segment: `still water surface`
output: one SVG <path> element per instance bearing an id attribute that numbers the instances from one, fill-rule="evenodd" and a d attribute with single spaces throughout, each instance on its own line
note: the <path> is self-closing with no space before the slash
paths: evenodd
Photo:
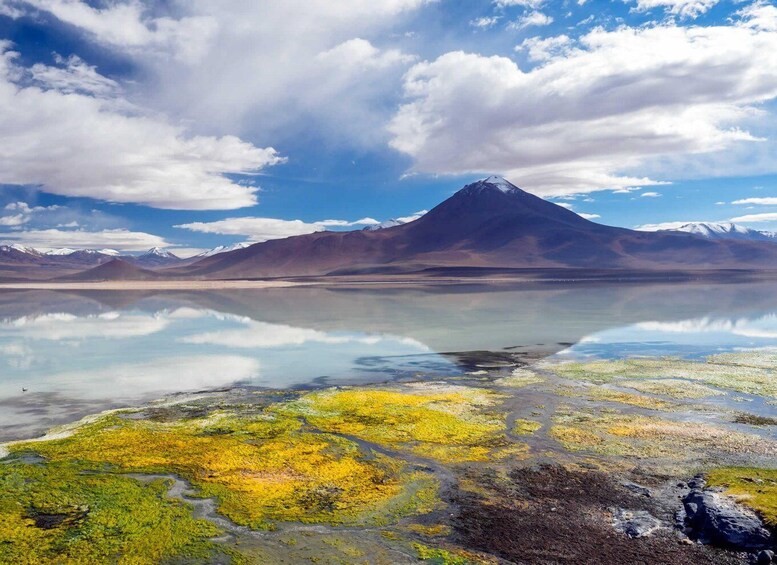
<path id="1" fill-rule="evenodd" d="M 777 283 L 750 284 L 644 285 L 555 285 L 511 287 L 458 286 L 391 289 L 297 288 L 229 291 L 147 292 L 83 292 L 17 291 L 0 293 L 0 441 L 40 434 L 49 427 L 109 408 L 138 404 L 168 395 L 242 386 L 276 388 L 371 382 L 407 377 L 451 375 L 517 360 L 555 355 L 561 358 L 634 355 L 673 355 L 696 356 L 741 348 L 777 347 Z"/>

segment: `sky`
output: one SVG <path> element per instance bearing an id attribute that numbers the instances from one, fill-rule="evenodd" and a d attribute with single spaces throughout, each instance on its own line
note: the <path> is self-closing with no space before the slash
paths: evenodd
<path id="1" fill-rule="evenodd" d="M 110 248 L 133 253 L 159 245 L 184 257 L 218 245 L 261 241 L 327 229 L 360 229 L 388 219 L 417 217 L 471 181 L 495 174 L 600 223 L 652 230 L 694 221 L 733 221 L 754 229 L 777 230 L 777 7 L 767 1 L 671 0 L 219 0 L 0 0 L 0 241 L 42 248 Z"/>

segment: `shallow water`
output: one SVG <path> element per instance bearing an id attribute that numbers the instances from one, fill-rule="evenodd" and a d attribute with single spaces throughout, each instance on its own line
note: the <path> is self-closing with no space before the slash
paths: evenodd
<path id="1" fill-rule="evenodd" d="M 295 288 L 209 292 L 81 292 L 17 291 L 0 293 L 0 440 L 34 436 L 55 425 L 109 408 L 134 405 L 167 395 L 244 386 L 278 388 L 373 382 L 409 377 L 450 375 L 552 355 L 567 357 L 642 355 L 699 356 L 723 351 L 777 346 L 777 283 L 752 284 L 606 285 L 465 286 L 389 288 Z"/>

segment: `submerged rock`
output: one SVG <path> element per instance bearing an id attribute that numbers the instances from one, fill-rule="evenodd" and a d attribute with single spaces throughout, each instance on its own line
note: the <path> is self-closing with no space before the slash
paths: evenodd
<path id="1" fill-rule="evenodd" d="M 683 522 L 688 536 L 702 543 L 716 545 L 738 550 L 753 550 L 769 548 L 772 544 L 772 536 L 755 512 L 741 506 L 729 497 L 717 491 L 707 488 L 702 477 L 696 477 L 688 483 L 692 490 L 683 498 L 684 518 Z"/>
<path id="2" fill-rule="evenodd" d="M 661 526 L 661 522 L 656 518 L 646 511 L 638 510 L 630 510 L 622 508 L 617 508 L 612 512 L 613 516 L 613 524 L 616 529 L 624 533 L 631 538 L 637 538 L 647 536 L 653 533 Z"/>

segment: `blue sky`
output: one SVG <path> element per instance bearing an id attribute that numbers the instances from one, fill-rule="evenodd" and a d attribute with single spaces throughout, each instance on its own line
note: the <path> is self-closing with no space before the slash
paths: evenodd
<path id="1" fill-rule="evenodd" d="M 769 2 L 702 0 L 483 0 L 460 2 L 441 0 L 290 0 L 280 3 L 261 0 L 0 0 L 0 241 L 41 247 L 111 247 L 135 252 L 159 244 L 184 255 L 221 244 L 262 240 L 325 229 L 355 229 L 394 217 L 408 217 L 432 207 L 471 180 L 498 173 L 519 186 L 610 225 L 659 227 L 671 222 L 735 220 L 754 229 L 777 230 L 777 55 L 777 9 Z"/>

